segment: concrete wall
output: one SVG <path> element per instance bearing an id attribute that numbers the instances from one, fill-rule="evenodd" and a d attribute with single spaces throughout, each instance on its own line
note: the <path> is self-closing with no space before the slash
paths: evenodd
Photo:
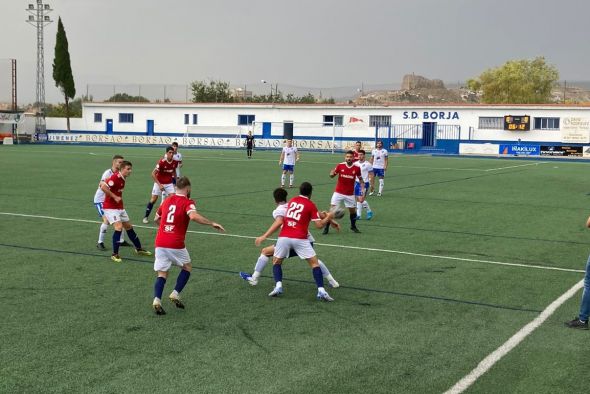
<path id="1" fill-rule="evenodd" d="M 146 133 L 148 120 L 154 120 L 154 131 L 156 135 L 183 134 L 190 130 L 191 134 L 234 135 L 247 132 L 251 128 L 259 136 L 262 132 L 261 122 L 273 122 L 272 136 L 278 136 L 282 134 L 281 126 L 283 121 L 295 121 L 295 137 L 331 137 L 333 133 L 344 137 L 373 138 L 375 129 L 368 126 L 370 115 L 389 115 L 393 125 L 416 125 L 425 122 L 436 122 L 440 125 L 459 125 L 461 129 L 460 138 L 466 140 L 515 141 L 519 139 L 524 142 L 529 141 L 549 142 L 562 141 L 562 130 L 534 130 L 534 117 L 556 117 L 561 119 L 561 126 L 565 118 L 576 118 L 590 119 L 590 107 L 558 106 L 520 106 L 418 105 L 370 107 L 363 107 L 339 105 L 290 105 L 222 104 L 136 104 L 114 103 L 86 103 L 83 107 L 83 119 L 71 119 L 71 131 L 105 133 L 107 119 L 113 119 L 113 129 L 115 133 Z M 502 117 L 506 115 L 529 115 L 531 119 L 531 131 L 512 131 L 479 129 L 479 117 Z M 321 127 L 325 115 L 340 115 L 344 117 L 344 126 L 335 130 L 331 127 Z M 47 129 L 51 131 L 65 131 L 65 119 L 47 118 Z M 257 125 L 253 127 L 238 127 L 238 115 L 254 115 Z M 134 123 L 119 123 L 119 113 L 134 113 Z M 102 122 L 94 122 L 94 113 L 102 113 Z M 196 128 L 192 123 L 192 114 L 198 114 L 198 124 Z M 189 114 L 190 122 L 188 129 L 184 122 L 184 114 Z M 583 134 L 590 134 L 590 130 L 584 130 Z"/>

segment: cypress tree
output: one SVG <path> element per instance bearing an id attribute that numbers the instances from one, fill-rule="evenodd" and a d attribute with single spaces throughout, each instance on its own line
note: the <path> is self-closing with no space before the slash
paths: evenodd
<path id="1" fill-rule="evenodd" d="M 69 100 L 74 98 L 76 91 L 70 61 L 70 56 L 68 48 L 68 42 L 65 30 L 62 23 L 61 18 L 59 18 L 57 31 L 53 65 L 53 77 L 57 87 L 59 87 L 65 98 L 65 103 L 67 123 L 67 129 L 70 133 L 69 104 Z"/>

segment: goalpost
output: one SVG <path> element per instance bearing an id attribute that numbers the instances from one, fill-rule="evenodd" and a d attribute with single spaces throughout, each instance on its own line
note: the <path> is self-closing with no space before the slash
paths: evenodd
<path id="1" fill-rule="evenodd" d="M 251 128 L 247 126 L 212 126 L 188 125 L 184 134 L 183 137 L 187 139 L 196 138 L 215 138 L 216 146 L 221 147 L 233 148 L 242 146 L 242 140 Z"/>
<path id="2" fill-rule="evenodd" d="M 282 141 L 291 136 L 296 147 L 304 149 L 327 150 L 333 153 L 342 149 L 341 143 L 343 132 L 343 127 L 335 125 L 333 122 L 295 122 L 286 120 L 282 122 L 253 122 L 251 129 L 253 134 L 258 136 L 264 136 L 263 141 Z M 272 147 L 282 147 L 282 143 L 278 146 Z M 261 137 L 258 137 L 259 142 Z"/>

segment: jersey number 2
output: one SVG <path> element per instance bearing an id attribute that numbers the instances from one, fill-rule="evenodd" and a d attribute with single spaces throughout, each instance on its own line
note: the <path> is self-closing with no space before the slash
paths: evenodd
<path id="1" fill-rule="evenodd" d="M 174 219 L 174 214 L 176 210 L 176 205 L 170 205 L 169 207 L 169 211 L 166 217 L 166 222 L 169 223 L 173 223 Z"/>

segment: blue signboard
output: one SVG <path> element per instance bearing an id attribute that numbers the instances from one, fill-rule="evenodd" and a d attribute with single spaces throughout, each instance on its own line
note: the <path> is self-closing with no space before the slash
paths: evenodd
<path id="1" fill-rule="evenodd" d="M 540 155 L 540 145 L 532 145 L 510 144 L 500 144 L 500 154 L 511 155 L 535 156 Z"/>

